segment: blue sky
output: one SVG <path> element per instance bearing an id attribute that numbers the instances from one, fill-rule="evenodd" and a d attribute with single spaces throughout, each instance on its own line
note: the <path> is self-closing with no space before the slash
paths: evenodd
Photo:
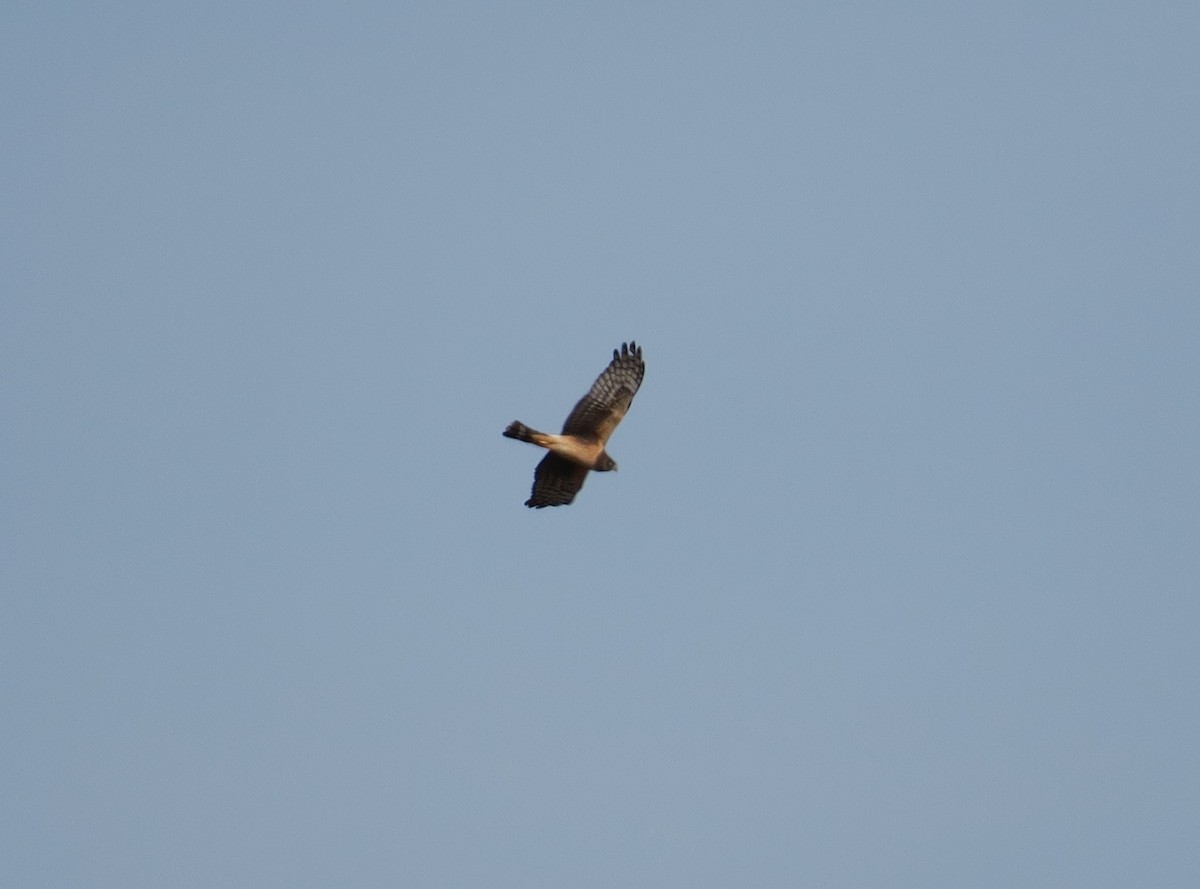
<path id="1" fill-rule="evenodd" d="M 349 4 L 15 4 L 2 13 L 0 352 L 2 531 L 0 880 L 21 887 L 590 886 L 1106 887 L 1195 885 L 1200 876 L 1200 655 L 1197 640 L 1200 330 L 1200 10 L 1192 3 Z M 537 451 L 499 436 L 510 419 L 553 430 L 621 343 L 644 343 L 647 380 L 610 447 L 622 471 L 593 477 L 570 508 L 524 509 Z"/>

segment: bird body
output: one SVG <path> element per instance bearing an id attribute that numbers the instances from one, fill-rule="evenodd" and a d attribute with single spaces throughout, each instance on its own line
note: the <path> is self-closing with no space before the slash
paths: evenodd
<path id="1" fill-rule="evenodd" d="M 561 434 L 542 433 L 518 421 L 511 422 L 502 435 L 546 448 L 549 452 L 537 466 L 531 497 L 524 505 L 533 508 L 570 504 L 581 488 L 589 471 L 608 471 L 617 469 L 617 464 L 606 451 L 607 441 L 628 410 L 644 376 L 644 365 L 641 348 L 631 341 L 614 351 L 612 361 L 596 380 L 589 391 L 576 405 L 565 422 Z"/>

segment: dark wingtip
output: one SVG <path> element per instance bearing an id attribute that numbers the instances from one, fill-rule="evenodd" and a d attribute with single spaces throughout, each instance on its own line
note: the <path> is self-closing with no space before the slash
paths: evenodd
<path id="1" fill-rule="evenodd" d="M 642 350 L 633 339 L 626 343 L 622 343 L 619 351 L 614 348 L 614 360 L 624 357 L 629 357 L 642 358 Z"/>

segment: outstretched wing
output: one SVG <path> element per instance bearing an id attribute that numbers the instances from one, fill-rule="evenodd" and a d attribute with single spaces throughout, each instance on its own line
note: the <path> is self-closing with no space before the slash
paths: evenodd
<path id="1" fill-rule="evenodd" d="M 643 379 L 644 367 L 641 348 L 632 341 L 614 352 L 613 358 L 608 367 L 599 376 L 589 391 L 575 406 L 563 426 L 563 434 L 573 435 L 606 443 L 613 431 L 625 415 Z"/>
<path id="2" fill-rule="evenodd" d="M 583 485 L 589 469 L 564 458 L 553 452 L 548 452 L 537 466 L 530 499 L 524 505 L 534 508 L 565 505 L 570 504 Z"/>

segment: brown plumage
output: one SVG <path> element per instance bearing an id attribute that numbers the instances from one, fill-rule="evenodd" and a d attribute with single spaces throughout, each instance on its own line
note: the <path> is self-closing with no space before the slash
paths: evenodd
<path id="1" fill-rule="evenodd" d="M 533 508 L 570 504 L 583 485 L 589 471 L 607 471 L 617 469 L 617 464 L 604 449 L 608 440 L 628 410 L 644 376 L 643 350 L 631 341 L 613 352 L 613 359 L 570 413 L 559 435 L 539 432 L 516 420 L 504 430 L 503 435 L 543 447 L 550 450 L 536 468 L 531 497 L 524 505 Z"/>

